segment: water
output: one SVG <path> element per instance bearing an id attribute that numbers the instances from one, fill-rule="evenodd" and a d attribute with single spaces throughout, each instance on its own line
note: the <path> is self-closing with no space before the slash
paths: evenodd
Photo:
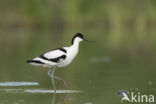
<path id="1" fill-rule="evenodd" d="M 61 41 L 66 41 L 63 43 L 68 45 L 68 42 L 72 38 L 72 34 L 65 38 L 60 39 L 51 35 L 51 32 L 44 32 L 38 33 L 38 31 L 34 31 L 28 32 L 24 30 L 28 34 L 35 34 L 39 33 L 37 37 L 33 35 L 27 36 L 24 39 L 20 37 L 11 37 L 9 42 L 1 41 L 3 49 L 1 53 L 1 57 L 4 61 L 0 62 L 0 104 L 55 104 L 59 103 L 74 104 L 121 104 L 122 93 L 124 92 L 128 94 L 132 92 L 140 92 L 144 94 L 151 94 L 155 95 L 156 88 L 155 79 L 155 73 L 156 73 L 153 54 L 153 51 L 147 51 L 139 47 L 136 47 L 142 49 L 142 53 L 139 51 L 132 48 L 136 48 L 130 45 L 128 48 L 121 45 L 122 48 L 117 49 L 112 45 L 102 43 L 103 39 L 99 38 L 99 41 L 92 43 L 81 43 L 79 53 L 75 60 L 68 67 L 62 68 L 58 68 L 54 74 L 64 79 L 68 85 L 67 89 L 64 88 L 61 82 L 55 80 L 57 91 L 55 96 L 54 91 L 50 78 L 47 74 L 48 70 L 47 68 L 34 67 L 26 63 L 26 60 L 34 57 L 44 52 L 60 46 L 62 45 Z M 104 37 L 100 33 L 92 36 L 88 34 L 88 38 L 92 40 L 97 37 Z M 21 34 L 14 30 L 13 34 L 21 35 Z M 3 36 L 5 40 L 8 36 Z M 39 44 L 38 40 L 42 40 Z M 46 36 L 41 35 L 46 33 Z M 17 38 L 20 41 L 16 41 Z M 124 103 L 129 103 L 125 101 Z"/>
<path id="2" fill-rule="evenodd" d="M 49 104 L 53 103 L 78 104 L 121 104 L 122 93 L 123 91 L 127 93 L 136 92 L 134 93 L 140 92 L 143 94 L 152 94 L 156 96 L 156 79 L 155 75 L 156 59 L 155 55 L 156 51 L 155 46 L 155 41 L 150 41 L 156 39 L 149 36 L 156 33 L 155 28 L 150 35 L 150 32 L 148 38 L 138 39 L 137 36 L 140 36 L 129 28 L 126 31 L 124 28 L 118 31 L 110 29 L 110 31 L 101 27 L 97 25 L 94 27 L 89 27 L 85 25 L 81 25 L 77 27 L 77 24 L 72 27 L 70 23 L 68 28 L 68 24 L 65 30 L 61 30 L 53 31 L 49 29 L 40 29 L 18 28 L 0 29 L 0 56 L 1 60 L 0 65 L 0 104 Z M 55 96 L 50 78 L 47 74 L 48 70 L 47 68 L 34 67 L 26 63 L 26 60 L 30 59 L 39 55 L 44 52 L 58 47 L 70 45 L 70 41 L 74 33 L 81 31 L 86 34 L 85 36 L 90 40 L 97 41 L 94 43 L 81 43 L 79 49 L 79 54 L 70 65 L 64 68 L 60 68 L 56 69 L 55 75 L 64 79 L 68 85 L 67 89 L 64 88 L 61 82 L 55 80 L 56 84 L 57 92 Z M 124 104 L 128 103 L 129 102 L 124 102 Z M 143 104 L 148 104 L 144 102 Z"/>
<path id="3" fill-rule="evenodd" d="M 48 94 L 49 94 L 54 97 L 51 97 L 53 98 L 49 100 L 51 100 L 51 104 L 54 104 L 55 103 L 56 95 L 59 94 L 63 94 L 64 97 L 62 98 L 64 99 L 59 101 L 64 102 L 66 98 L 67 94 L 81 93 L 84 91 L 72 90 L 57 90 L 55 95 L 54 93 L 54 90 L 46 89 L 34 89 L 18 88 L 17 86 L 30 86 L 39 85 L 39 83 L 35 82 L 2 82 L 1 81 L 0 86 L 10 87 L 6 89 L 7 88 L 1 88 L 0 91 L 0 95 L 2 99 L 1 98 L 1 103 L 3 104 L 7 104 L 11 103 L 16 104 L 22 104 L 28 101 L 25 98 L 25 97 L 21 99 L 18 99 L 18 97 L 23 95 L 26 96 L 24 95 L 29 96 L 34 96 L 33 94 L 35 94 L 35 96 L 43 95 L 46 96 Z M 12 102 L 11 98 L 10 100 L 9 97 L 13 97 L 14 95 L 15 99 L 13 99 L 17 101 L 13 102 Z M 33 98 L 30 99 L 33 100 Z M 16 85 L 16 88 L 13 87 L 15 87 Z M 3 98 L 4 96 L 4 100 Z M 17 97 L 17 99 L 15 98 Z M 16 97 L 15 96 L 16 94 Z"/>

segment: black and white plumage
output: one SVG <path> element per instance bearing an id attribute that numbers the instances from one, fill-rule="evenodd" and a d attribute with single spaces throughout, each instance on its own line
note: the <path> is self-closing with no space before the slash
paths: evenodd
<path id="1" fill-rule="evenodd" d="M 44 53 L 37 57 L 31 60 L 28 60 L 27 62 L 33 65 L 38 65 L 46 67 L 54 67 L 52 66 L 59 67 L 64 67 L 70 64 L 77 54 L 78 52 L 79 42 L 84 41 L 82 40 L 87 40 L 85 39 L 84 39 L 82 34 L 81 33 L 77 33 L 72 39 L 72 40 L 71 44 L 72 43 L 70 47 L 66 47 L 58 48 L 48 52 Z"/>
<path id="2" fill-rule="evenodd" d="M 55 88 L 54 78 L 58 79 L 63 81 L 65 85 L 65 83 L 64 80 L 60 78 L 54 76 L 54 69 L 57 67 L 64 67 L 70 64 L 77 54 L 78 53 L 79 43 L 84 40 L 87 41 L 89 40 L 84 39 L 83 35 L 80 33 L 76 33 L 78 34 L 74 34 L 76 35 L 72 38 L 71 45 L 70 47 L 66 47 L 58 48 L 48 52 L 44 53 L 37 57 L 31 60 L 28 60 L 27 63 L 29 63 L 33 65 L 48 67 L 52 68 L 51 69 L 48 73 L 48 75 L 50 75 L 52 79 L 52 82 L 54 86 L 54 90 Z"/>
<path id="3" fill-rule="evenodd" d="M 44 53 L 37 57 L 31 60 L 28 60 L 27 62 L 33 65 L 39 66 L 50 67 L 55 66 L 59 66 L 59 63 L 60 65 L 62 61 L 65 60 L 67 51 L 63 48 L 58 48 L 56 49 L 55 49 L 51 51 Z"/>

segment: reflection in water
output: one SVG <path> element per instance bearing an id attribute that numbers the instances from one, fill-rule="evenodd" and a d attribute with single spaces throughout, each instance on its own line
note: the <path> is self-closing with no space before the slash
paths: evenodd
<path id="1" fill-rule="evenodd" d="M 53 96 L 51 103 L 52 104 L 56 103 L 55 102 L 56 94 L 56 92 Z"/>
<path id="2" fill-rule="evenodd" d="M 59 104 L 64 104 L 64 103 L 66 99 L 67 93 L 64 93 L 64 95 L 62 99 L 61 98 L 60 102 L 56 103 Z M 55 104 L 56 93 L 54 93 L 51 103 L 51 104 Z"/>
<path id="3" fill-rule="evenodd" d="M 52 99 L 51 104 L 57 104 L 55 103 L 60 104 L 64 104 L 64 103 L 66 99 L 67 94 L 70 93 L 78 93 L 83 91 L 71 90 L 56 90 L 56 93 L 54 93 L 54 90 L 39 89 L 0 89 L 0 94 L 4 94 L 2 95 L 14 93 L 24 94 L 28 95 L 26 94 L 49 94 L 53 93 L 53 95 Z M 55 101 L 57 94 L 63 94 L 63 97 L 58 101 L 57 102 Z M 24 100 L 21 101 L 24 102 Z"/>

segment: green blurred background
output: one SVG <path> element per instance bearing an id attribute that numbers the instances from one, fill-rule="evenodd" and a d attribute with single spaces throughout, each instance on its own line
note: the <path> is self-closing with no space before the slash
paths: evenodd
<path id="1" fill-rule="evenodd" d="M 156 95 L 155 91 L 156 83 L 156 42 L 156 0 L 0 0 L 0 59 L 1 57 L 0 66 L 0 82 L 15 81 L 39 82 L 41 86 L 31 87 L 34 88 L 39 88 L 52 89 L 51 81 L 47 73 L 47 69 L 31 66 L 26 63 L 26 59 L 31 59 L 44 52 L 59 47 L 66 46 L 70 46 L 71 40 L 75 33 L 80 32 L 89 40 L 97 41 L 94 43 L 81 43 L 79 49 L 79 53 L 75 60 L 67 67 L 56 70 L 56 75 L 65 79 L 69 87 L 68 89 L 79 90 L 85 91 L 85 93 L 77 94 L 69 94 L 67 97 L 66 103 L 71 104 L 109 104 L 120 103 L 121 97 L 116 94 L 117 91 L 124 89 L 130 91 L 138 92 L 138 90 L 144 94 L 152 94 Z M 16 102 L 20 104 L 44 104 L 42 103 L 50 104 L 52 95 L 44 95 L 40 94 L 36 95 L 22 95 L 22 99 L 20 94 L 6 94 L 5 97 L 2 93 L 0 101 L 3 104 L 10 104 Z M 64 89 L 60 82 L 56 81 L 57 89 Z M 8 102 L 3 103 L 4 99 L 8 99 Z M 21 99 L 25 102 L 17 102 Z M 1 88 L 9 88 L 7 87 L 0 87 Z"/>

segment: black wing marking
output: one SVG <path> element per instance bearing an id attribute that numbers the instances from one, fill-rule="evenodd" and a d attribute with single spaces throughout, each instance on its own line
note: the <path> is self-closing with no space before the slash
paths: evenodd
<path id="1" fill-rule="evenodd" d="M 61 59 L 65 59 L 66 57 L 66 55 L 62 55 L 62 56 L 56 58 L 50 59 L 50 61 L 58 63 L 58 61 L 59 63 Z"/>
<path id="2" fill-rule="evenodd" d="M 65 59 L 66 57 L 67 56 L 63 54 L 64 53 L 67 53 L 66 49 L 62 48 L 59 48 L 55 49 L 51 50 L 53 51 L 46 52 L 42 54 L 39 56 L 40 58 L 45 60 L 50 61 L 57 63 L 61 60 L 59 59 Z M 51 57 L 48 58 L 47 56 L 44 55 L 47 54 L 50 52 L 52 52 L 56 50 L 60 50 L 58 51 L 63 52 L 61 56 L 53 57 L 49 58 Z"/>
<path id="3" fill-rule="evenodd" d="M 51 59 L 49 59 L 45 57 L 44 58 L 44 54 L 41 54 L 39 57 L 45 60 L 51 61 L 49 60 Z"/>
<path id="4" fill-rule="evenodd" d="M 44 63 L 38 60 L 27 60 L 27 63 L 33 63 L 40 64 L 44 64 Z"/>
<path id="5" fill-rule="evenodd" d="M 63 51 L 61 52 L 67 53 L 66 49 L 62 48 L 57 48 L 50 51 L 58 50 Z M 46 54 L 44 53 L 48 53 L 46 52 L 41 54 L 41 55 Z"/>
<path id="6" fill-rule="evenodd" d="M 57 50 L 58 49 L 65 53 L 67 53 L 67 51 L 63 48 L 58 48 L 54 50 Z"/>
<path id="7" fill-rule="evenodd" d="M 44 56 L 43 54 L 39 56 L 41 58 L 45 60 L 51 61 L 56 63 L 60 62 L 61 59 L 65 59 L 66 57 L 66 55 L 63 55 L 59 57 L 51 59 L 49 59 L 45 57 Z"/>

